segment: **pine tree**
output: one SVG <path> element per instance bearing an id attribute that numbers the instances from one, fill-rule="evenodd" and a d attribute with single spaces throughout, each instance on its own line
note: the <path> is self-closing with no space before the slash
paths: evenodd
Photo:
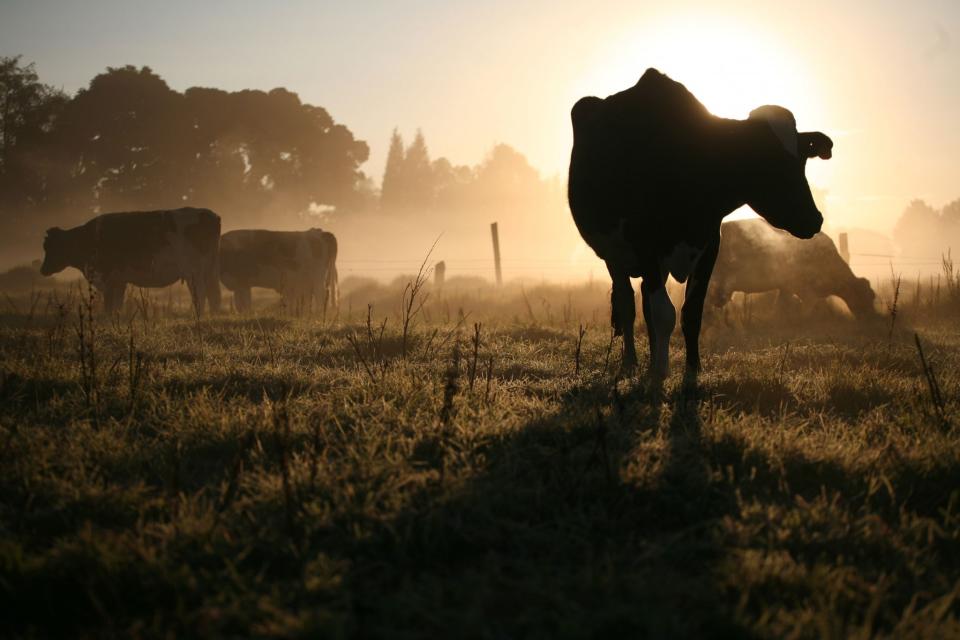
<path id="1" fill-rule="evenodd" d="M 404 164 L 404 171 L 407 182 L 407 199 L 404 204 L 411 209 L 424 210 L 432 207 L 435 193 L 433 175 L 428 149 L 422 131 L 418 128 L 414 142 L 407 148 Z"/>
<path id="2" fill-rule="evenodd" d="M 397 128 L 393 129 L 381 189 L 381 208 L 387 210 L 394 210 L 402 207 L 406 198 L 404 193 L 405 189 L 405 153 L 403 140 Z"/>

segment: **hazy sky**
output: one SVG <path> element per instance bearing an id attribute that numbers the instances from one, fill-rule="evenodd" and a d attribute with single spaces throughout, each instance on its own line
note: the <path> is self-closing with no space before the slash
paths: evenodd
<path id="1" fill-rule="evenodd" d="M 309 102 L 323 106 L 371 146 L 371 161 L 363 168 L 380 181 L 390 130 L 398 125 L 408 141 L 421 126 L 433 156 L 445 155 L 457 163 L 476 164 L 496 141 L 517 147 L 546 175 L 565 172 L 570 144 L 568 109 L 582 94 L 606 95 L 632 84 L 647 66 L 655 66 L 683 82 L 717 114 L 740 118 L 759 103 L 780 103 L 794 111 L 801 129 L 820 129 L 835 137 L 834 160 L 810 163 L 811 182 L 828 190 L 827 217 L 836 226 L 868 226 L 887 231 L 911 197 L 924 197 L 936 207 L 960 196 L 960 1 L 909 2 L 858 1 L 649 3 L 636 0 L 467 1 L 452 0 L 323 2 L 79 0 L 0 0 L 0 55 L 23 54 L 45 80 L 72 93 L 108 66 L 149 65 L 178 91 L 196 85 L 228 89 L 288 87 Z"/>

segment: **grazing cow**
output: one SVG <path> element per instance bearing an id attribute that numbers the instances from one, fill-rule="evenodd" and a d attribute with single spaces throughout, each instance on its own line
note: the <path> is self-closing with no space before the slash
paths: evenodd
<path id="1" fill-rule="evenodd" d="M 637 363 L 633 334 L 636 310 L 630 277 L 641 277 L 642 306 L 649 337 L 652 376 L 659 379 L 667 374 L 669 341 L 677 315 L 665 289 L 667 275 L 688 283 L 682 318 L 688 372 L 699 371 L 699 333 L 707 287 L 720 244 L 721 218 L 746 203 L 772 224 L 802 238 L 811 238 L 820 230 L 823 218 L 815 205 L 804 174 L 806 159 L 816 156 L 829 159 L 833 143 L 824 133 L 798 133 L 792 113 L 779 106 L 764 106 L 754 110 L 746 121 L 715 117 L 683 86 L 654 69 L 648 69 L 635 86 L 606 98 L 584 97 L 575 104 L 571 114 L 574 138 L 568 185 L 569 205 L 580 234 L 599 257 L 605 261 L 612 280 L 612 326 L 623 338 L 623 367 L 630 371 Z"/>
<path id="2" fill-rule="evenodd" d="M 337 242 L 333 234 L 314 228 L 306 231 L 294 232 L 263 230 L 238 230 L 225 233 L 221 240 L 221 280 L 225 287 L 234 292 L 237 311 L 249 311 L 251 307 L 251 287 L 260 287 L 272 289 L 280 293 L 287 308 L 295 312 L 309 312 L 315 300 L 325 314 L 329 305 L 336 306 L 338 295 L 337 272 L 336 268 Z"/>
<path id="3" fill-rule="evenodd" d="M 776 229 L 759 219 L 724 222 L 721 227 L 722 240 L 708 294 L 708 300 L 712 306 L 722 308 L 730 299 L 734 292 L 755 293 L 778 290 L 781 302 L 795 295 L 805 302 L 834 295 L 843 299 L 852 313 L 859 319 L 870 317 L 875 313 L 874 302 L 875 296 L 868 279 L 856 277 L 841 256 L 829 236 L 819 233 L 809 240 L 799 240 L 787 233 Z"/>
<path id="4" fill-rule="evenodd" d="M 45 254 L 40 273 L 47 276 L 57 273 L 68 267 L 75 267 L 81 271 L 89 283 L 103 294 L 106 312 L 113 312 L 121 309 L 127 284 L 152 288 L 169 286 L 179 280 L 187 282 L 196 313 L 202 314 L 207 300 L 213 312 L 219 311 L 220 293 L 218 278 L 219 260 L 220 216 L 207 209 L 183 208 L 174 210 L 110 213 L 99 215 L 81 226 L 66 230 L 55 227 L 48 230 L 44 242 Z"/>

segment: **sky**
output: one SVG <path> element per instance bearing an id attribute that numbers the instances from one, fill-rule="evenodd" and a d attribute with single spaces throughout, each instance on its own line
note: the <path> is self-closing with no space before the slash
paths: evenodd
<path id="1" fill-rule="evenodd" d="M 631 85 L 651 65 L 686 84 L 715 114 L 742 118 L 759 104 L 777 103 L 793 110 L 801 130 L 823 130 L 835 139 L 834 159 L 808 163 L 810 183 L 826 192 L 825 215 L 833 227 L 866 227 L 888 232 L 911 198 L 922 197 L 937 208 L 960 197 L 960 6 L 956 0 L 902 2 L 871 0 L 784 2 L 680 2 L 532 0 L 391 0 L 251 2 L 246 0 L 165 1 L 119 0 L 0 0 L 0 55 L 17 55 L 34 64 L 42 80 L 73 94 L 108 66 L 149 65 L 173 87 L 210 86 L 230 90 L 287 87 L 309 103 L 321 105 L 371 146 L 371 160 L 362 168 L 379 182 L 391 131 L 397 126 L 408 141 L 422 128 L 433 157 L 445 156 L 457 164 L 478 164 L 495 143 L 506 142 L 521 151 L 546 176 L 565 174 L 571 142 L 568 110 L 581 95 L 607 95 Z"/>

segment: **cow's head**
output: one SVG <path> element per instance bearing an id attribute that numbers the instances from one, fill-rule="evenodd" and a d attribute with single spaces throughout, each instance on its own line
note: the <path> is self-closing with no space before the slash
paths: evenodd
<path id="1" fill-rule="evenodd" d="M 875 294 L 871 287 L 868 279 L 860 277 L 853 280 L 844 294 L 844 298 L 847 304 L 850 309 L 858 319 L 865 319 L 870 317 L 876 315 L 874 303 L 875 299 Z"/>
<path id="2" fill-rule="evenodd" d="M 758 148 L 752 150 L 755 162 L 751 169 L 751 186 L 747 204 L 774 226 L 783 229 L 800 238 L 808 239 L 820 231 L 824 219 L 815 204 L 804 173 L 806 160 L 811 157 L 830 158 L 833 144 L 829 137 L 819 132 L 798 133 L 793 113 L 783 107 L 768 105 L 757 108 L 750 113 L 749 120 L 764 123 L 757 138 Z"/>
<path id="3" fill-rule="evenodd" d="M 66 232 L 62 229 L 58 227 L 54 227 L 47 230 L 43 245 L 44 251 L 44 258 L 40 270 L 41 274 L 45 276 L 50 276 L 63 270 L 69 266 L 69 243 Z"/>

